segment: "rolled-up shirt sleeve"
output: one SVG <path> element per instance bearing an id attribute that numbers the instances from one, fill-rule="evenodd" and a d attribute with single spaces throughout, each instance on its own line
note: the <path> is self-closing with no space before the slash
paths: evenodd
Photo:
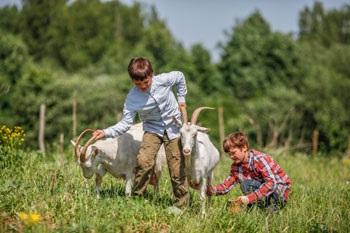
<path id="1" fill-rule="evenodd" d="M 216 192 L 213 194 L 218 195 L 223 195 L 229 192 L 237 183 L 237 176 L 233 174 L 237 174 L 232 170 L 231 170 L 230 174 L 226 180 L 222 183 L 217 185 L 215 185 Z"/>
<path id="2" fill-rule="evenodd" d="M 186 102 L 186 98 L 187 90 L 186 81 L 185 77 L 183 73 L 179 71 L 173 71 L 169 73 L 173 74 L 170 76 L 175 78 L 171 79 L 168 79 L 171 81 L 170 85 L 176 85 L 176 89 L 177 97 L 179 103 L 184 103 Z"/>

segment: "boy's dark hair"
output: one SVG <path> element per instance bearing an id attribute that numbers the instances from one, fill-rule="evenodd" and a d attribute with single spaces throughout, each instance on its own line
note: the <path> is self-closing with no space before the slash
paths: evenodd
<path id="1" fill-rule="evenodd" d="M 129 64 L 128 69 L 129 74 L 132 79 L 138 81 L 143 81 L 145 78 L 154 76 L 153 75 L 153 69 L 151 64 L 147 58 L 143 57 L 138 58 L 136 57 L 137 58 L 132 58 Z"/>
<path id="2" fill-rule="evenodd" d="M 230 134 L 224 139 L 223 144 L 223 148 L 226 153 L 232 148 L 237 148 L 241 149 L 245 144 L 249 149 L 249 144 L 247 135 L 240 129 L 239 132 L 235 132 Z"/>

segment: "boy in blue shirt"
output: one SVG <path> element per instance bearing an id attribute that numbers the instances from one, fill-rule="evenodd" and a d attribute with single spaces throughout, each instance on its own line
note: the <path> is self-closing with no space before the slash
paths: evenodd
<path id="1" fill-rule="evenodd" d="M 160 146 L 164 143 L 173 192 L 177 200 L 175 206 L 179 207 L 188 206 L 189 202 L 189 194 L 185 171 L 185 160 L 181 146 L 179 129 L 174 122 L 172 118 L 174 116 L 181 120 L 181 116 L 180 107 L 186 107 L 185 98 L 187 91 L 185 78 L 182 72 L 176 71 L 154 75 L 153 69 L 150 62 L 147 58 L 140 57 L 131 59 L 128 68 L 129 74 L 135 86 L 130 91 L 125 100 L 122 119 L 116 124 L 103 130 L 97 130 L 93 132 L 95 140 L 103 138 L 117 137 L 123 134 L 132 126 L 134 118 L 137 112 L 143 124 L 144 133 L 140 150 L 137 159 L 137 164 L 135 168 L 135 178 L 133 194 L 138 196 L 142 196 L 146 189 L 150 181 L 151 172 L 154 164 L 156 155 L 159 150 Z M 172 89 L 176 85 L 176 92 L 178 103 Z"/>

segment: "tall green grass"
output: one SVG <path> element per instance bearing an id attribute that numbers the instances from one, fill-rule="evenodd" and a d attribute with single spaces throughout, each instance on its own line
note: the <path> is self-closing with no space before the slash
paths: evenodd
<path id="1" fill-rule="evenodd" d="M 174 200 L 167 171 L 164 172 L 160 185 L 160 196 L 158 202 L 155 197 L 153 187 L 149 187 L 147 191 L 147 200 L 124 195 L 124 181 L 115 179 L 109 175 L 105 176 L 102 186 L 102 198 L 97 200 L 94 184 L 94 179 L 86 180 L 83 176 L 71 152 L 67 152 L 63 164 L 58 155 L 47 156 L 34 152 L 29 153 L 19 153 L 15 156 L 21 156 L 20 162 L 11 166 L 2 166 L 0 173 L 0 232 L 178 232 L 326 232 L 350 232 L 350 167 L 335 158 L 312 158 L 303 154 L 293 155 L 285 155 L 271 154 L 291 178 L 293 185 L 288 205 L 278 213 L 271 214 L 257 209 L 235 213 L 230 212 L 226 206 L 227 199 L 240 195 L 239 187 L 234 188 L 230 193 L 224 196 L 213 197 L 212 208 L 207 208 L 207 215 L 202 219 L 200 213 L 199 191 L 191 190 L 191 206 L 178 216 L 168 212 L 168 208 Z M 215 184 L 223 181 L 229 173 L 231 161 L 227 156 L 223 155 L 219 164 L 215 170 Z M 21 212 L 36 213 L 41 217 L 40 221 L 28 227 L 19 216 Z"/>

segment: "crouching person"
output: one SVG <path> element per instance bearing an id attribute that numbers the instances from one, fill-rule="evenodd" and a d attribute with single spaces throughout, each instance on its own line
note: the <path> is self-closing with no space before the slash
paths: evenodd
<path id="1" fill-rule="evenodd" d="M 272 211 L 277 211 L 285 206 L 288 200 L 290 190 L 292 184 L 290 179 L 283 170 L 272 157 L 255 150 L 249 150 L 249 143 L 246 134 L 240 131 L 230 134 L 224 139 L 223 146 L 224 150 L 230 157 L 233 161 L 229 177 L 221 184 L 207 186 L 207 195 L 223 195 L 229 192 L 238 182 L 244 195 L 241 196 L 234 199 L 234 201 L 251 207 L 255 205 L 262 209 L 269 207 Z"/>

